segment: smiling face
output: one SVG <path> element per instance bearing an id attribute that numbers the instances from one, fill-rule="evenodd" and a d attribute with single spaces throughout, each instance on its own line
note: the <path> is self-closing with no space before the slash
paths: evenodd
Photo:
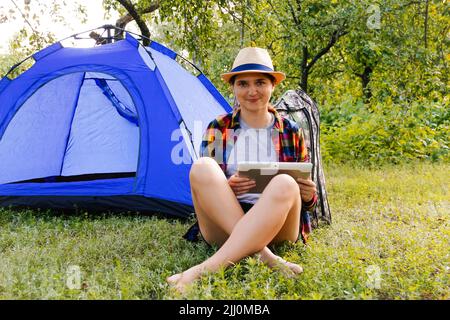
<path id="1" fill-rule="evenodd" d="M 242 109 L 249 111 L 256 111 L 267 110 L 274 86 L 272 78 L 268 75 L 263 73 L 245 73 L 236 75 L 234 79 L 234 83 L 232 84 L 235 96 L 239 103 Z"/>

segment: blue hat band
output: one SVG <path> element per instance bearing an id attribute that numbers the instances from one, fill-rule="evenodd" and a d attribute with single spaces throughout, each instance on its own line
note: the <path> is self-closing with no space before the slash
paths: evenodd
<path id="1" fill-rule="evenodd" d="M 258 64 L 243 64 L 231 70 L 231 72 L 237 72 L 251 70 L 268 71 L 273 72 L 274 70 L 264 65 Z"/>

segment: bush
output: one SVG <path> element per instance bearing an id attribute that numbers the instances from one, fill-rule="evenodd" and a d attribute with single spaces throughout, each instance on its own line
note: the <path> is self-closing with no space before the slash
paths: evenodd
<path id="1" fill-rule="evenodd" d="M 360 102 L 355 103 L 346 102 L 336 107 L 324 107 L 321 111 L 321 145 L 324 161 L 337 163 L 356 162 L 373 165 L 380 165 L 384 163 L 400 163 L 420 159 L 434 162 L 439 161 L 449 162 L 449 158 L 450 112 L 444 104 L 432 103 L 425 104 L 416 102 L 408 105 L 404 104 L 394 104 L 379 106 L 370 111 Z"/>

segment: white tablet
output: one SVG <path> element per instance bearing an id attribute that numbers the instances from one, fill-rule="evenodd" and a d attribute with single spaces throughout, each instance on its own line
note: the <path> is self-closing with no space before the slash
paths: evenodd
<path id="1" fill-rule="evenodd" d="M 296 180 L 299 178 L 307 179 L 311 175 L 312 167 L 312 163 L 304 162 L 296 163 L 298 162 L 238 162 L 238 176 L 250 178 L 256 181 L 256 186 L 248 191 L 251 193 L 261 193 L 274 176 L 280 174 L 287 174 L 291 176 Z"/>

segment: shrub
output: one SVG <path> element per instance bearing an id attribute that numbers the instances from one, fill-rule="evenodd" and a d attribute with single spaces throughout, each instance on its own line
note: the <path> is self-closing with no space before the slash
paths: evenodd
<path id="1" fill-rule="evenodd" d="M 354 162 L 373 165 L 379 165 L 385 163 L 401 163 L 419 159 L 428 160 L 433 162 L 440 161 L 448 162 L 449 158 L 450 114 L 449 110 L 444 104 L 434 103 L 427 104 L 416 102 L 409 104 L 393 104 L 378 106 L 373 110 L 369 110 L 360 102 L 355 103 L 345 102 L 336 107 L 328 106 L 321 109 L 321 142 L 324 161 L 337 163 Z"/>

